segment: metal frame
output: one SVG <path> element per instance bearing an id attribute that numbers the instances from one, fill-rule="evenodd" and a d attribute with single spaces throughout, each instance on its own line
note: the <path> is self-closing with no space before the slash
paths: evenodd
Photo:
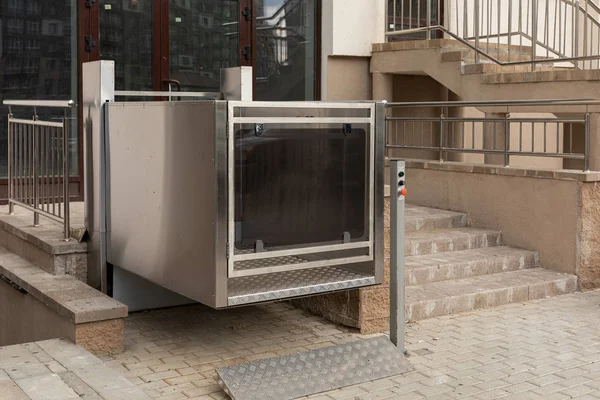
<path id="1" fill-rule="evenodd" d="M 375 105 L 371 103 L 352 103 L 343 105 L 332 103 L 304 102 L 285 102 L 286 108 L 317 109 L 324 109 L 349 108 L 370 110 L 370 116 L 358 118 L 336 117 L 329 118 L 325 117 L 310 118 L 306 117 L 254 118 L 250 117 L 235 117 L 237 109 L 252 108 L 280 108 L 282 103 L 260 102 L 243 102 L 231 101 L 228 106 L 229 117 L 228 122 L 228 205 L 228 239 L 229 245 L 227 250 L 229 278 L 314 268 L 330 265 L 337 265 L 370 261 L 374 260 L 374 233 L 375 165 Z M 352 123 L 369 125 L 369 216 L 369 240 L 355 243 L 315 246 L 250 254 L 235 254 L 235 218 L 234 214 L 235 206 L 235 178 L 234 174 L 235 146 L 235 140 L 234 129 L 236 124 L 247 124 L 251 123 L 273 123 L 290 125 L 307 124 L 331 124 Z M 358 248 L 368 248 L 368 256 L 345 257 L 323 261 L 317 261 L 295 264 L 273 266 L 241 271 L 235 269 L 235 262 L 249 260 L 255 260 L 296 255 L 321 253 L 333 251 L 348 250 Z"/>

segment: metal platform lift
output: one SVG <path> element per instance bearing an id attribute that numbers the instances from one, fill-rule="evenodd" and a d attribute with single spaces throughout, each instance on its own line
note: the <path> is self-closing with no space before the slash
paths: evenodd
<path id="1" fill-rule="evenodd" d="M 89 274 L 95 284 L 136 311 L 197 301 L 217 309 L 228 308 L 377 285 L 383 283 L 383 235 L 385 104 L 378 102 L 251 102 L 252 70 L 239 68 L 223 71 L 221 93 L 115 91 L 114 64 L 108 60 L 83 64 L 83 110 L 85 131 L 86 225 L 90 239 Z M 219 383 L 234 400 L 292 399 L 403 373 L 412 368 L 404 358 L 404 227 L 405 173 L 403 163 L 392 161 L 391 300 L 391 340 L 383 336 L 312 351 L 219 369 Z"/>

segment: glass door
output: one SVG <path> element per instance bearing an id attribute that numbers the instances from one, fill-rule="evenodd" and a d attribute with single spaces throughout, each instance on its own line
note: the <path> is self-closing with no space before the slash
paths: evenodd
<path id="1" fill-rule="evenodd" d="M 221 68 L 240 66 L 240 55 L 239 51 L 240 43 L 240 2 L 236 0 L 163 0 L 168 2 L 168 63 L 167 70 L 163 72 L 163 84 L 169 85 L 172 90 L 203 92 L 220 92 L 220 72 Z"/>
<path id="2" fill-rule="evenodd" d="M 116 90 L 155 90 L 153 76 L 155 72 L 153 67 L 154 23 L 155 2 L 151 0 L 99 0 L 99 45 L 100 59 L 115 61 L 115 82 Z"/>

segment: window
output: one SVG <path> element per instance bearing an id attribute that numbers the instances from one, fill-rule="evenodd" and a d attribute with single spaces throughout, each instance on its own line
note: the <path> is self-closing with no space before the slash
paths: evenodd
<path id="1" fill-rule="evenodd" d="M 25 48 L 27 52 L 34 52 L 39 50 L 40 48 L 39 43 L 37 39 L 29 39 L 26 41 Z"/>
<path id="2" fill-rule="evenodd" d="M 14 53 L 21 52 L 22 50 L 22 41 L 18 38 L 12 37 L 8 39 L 7 48 L 7 52 L 10 53 Z"/>
<path id="3" fill-rule="evenodd" d="M 56 23 L 49 23 L 48 26 L 48 33 L 52 35 L 54 35 L 58 34 L 58 24 Z"/>
<path id="4" fill-rule="evenodd" d="M 30 34 L 39 34 L 40 30 L 40 22 L 38 21 L 27 21 L 27 33 Z"/>
<path id="5" fill-rule="evenodd" d="M 49 70 L 54 70 L 56 67 L 56 60 L 54 59 L 47 59 L 46 62 L 46 69 Z"/>
<path id="6" fill-rule="evenodd" d="M 16 19 L 12 18 L 14 19 L 9 19 L 7 22 L 7 29 L 8 33 L 23 33 L 23 28 L 24 24 L 22 23 L 25 22 L 21 19 Z"/>

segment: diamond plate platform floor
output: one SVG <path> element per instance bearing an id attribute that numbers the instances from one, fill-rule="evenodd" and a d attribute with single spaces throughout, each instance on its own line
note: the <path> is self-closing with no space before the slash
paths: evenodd
<path id="1" fill-rule="evenodd" d="M 289 400 L 350 386 L 405 373 L 413 369 L 401 352 L 384 336 L 380 336 L 315 350 L 260 360 L 249 363 L 225 367 L 217 370 L 219 384 L 233 400 Z"/>

